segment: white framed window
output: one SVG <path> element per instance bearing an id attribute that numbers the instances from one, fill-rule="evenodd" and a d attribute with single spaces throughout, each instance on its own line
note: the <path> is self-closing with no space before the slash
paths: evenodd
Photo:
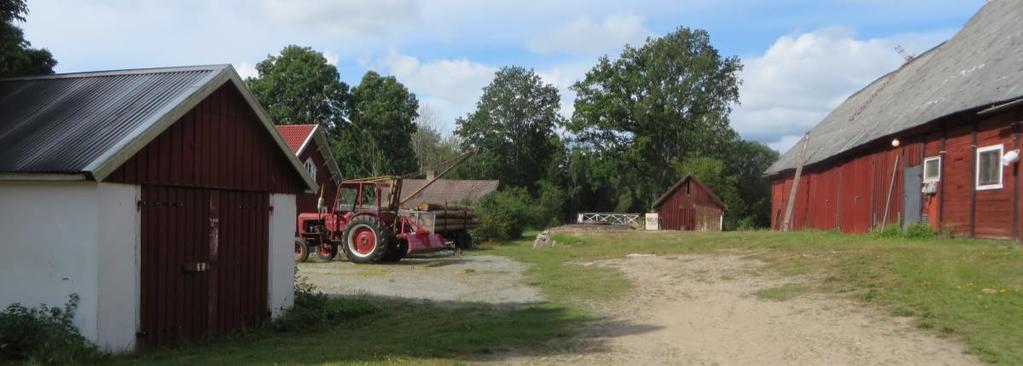
<path id="1" fill-rule="evenodd" d="M 307 171 L 314 180 L 318 179 L 317 178 L 317 170 L 316 165 L 312 158 L 306 158 L 308 159 L 304 162 L 304 166 Z"/>
<path id="2" fill-rule="evenodd" d="M 922 183 L 935 183 L 941 181 L 941 156 L 935 156 L 933 157 L 929 157 L 924 160 Z"/>
<path id="3" fill-rule="evenodd" d="M 990 190 L 1003 188 L 1003 168 L 1001 162 L 1004 149 L 1003 144 L 995 145 L 978 148 L 976 154 L 976 190 Z"/>

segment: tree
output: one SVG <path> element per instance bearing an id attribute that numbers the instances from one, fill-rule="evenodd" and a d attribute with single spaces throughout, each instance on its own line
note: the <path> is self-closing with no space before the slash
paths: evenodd
<path id="1" fill-rule="evenodd" d="M 727 168 L 730 174 L 736 177 L 738 184 L 737 188 L 739 196 L 744 203 L 744 211 L 733 211 L 734 216 L 738 219 L 735 228 L 766 228 L 770 226 L 771 220 L 771 181 L 763 176 L 763 172 L 779 158 L 778 152 L 761 143 L 753 141 L 736 141 L 729 150 Z"/>
<path id="2" fill-rule="evenodd" d="M 456 133 L 461 138 L 463 150 L 479 148 L 478 155 L 469 160 L 460 171 L 462 176 L 479 179 L 496 179 L 508 187 L 523 187 L 536 194 L 538 183 L 545 175 L 559 144 L 555 128 L 564 122 L 559 114 L 560 100 L 557 89 L 552 85 L 544 83 L 533 70 L 520 67 L 504 67 L 497 72 L 493 81 L 485 87 L 474 112 L 458 119 Z"/>
<path id="3" fill-rule="evenodd" d="M 678 172 L 666 168 L 674 160 L 706 154 L 720 154 L 737 136 L 728 123 L 728 115 L 738 99 L 740 63 L 738 57 L 722 57 L 712 45 L 707 32 L 683 27 L 660 38 L 649 38 L 641 48 L 626 46 L 619 58 L 612 60 L 605 56 L 573 88 L 577 95 L 573 117 L 567 129 L 576 135 L 580 143 L 594 150 L 600 157 L 615 159 L 616 174 L 628 180 L 629 186 L 619 186 L 619 209 L 633 211 L 646 209 L 658 195 L 680 177 Z"/>
<path id="4" fill-rule="evenodd" d="M 32 48 L 30 43 L 24 37 L 23 31 L 14 23 L 27 21 L 25 17 L 28 13 L 28 8 L 24 0 L 0 0 L 0 77 L 8 77 L 43 74 L 52 74 L 57 62 L 48 50 Z"/>
<path id="5" fill-rule="evenodd" d="M 437 128 L 440 118 L 436 112 L 425 106 L 420 106 L 419 115 L 415 122 L 417 130 L 412 136 L 412 147 L 419 162 L 421 171 L 445 169 L 444 164 L 453 160 L 459 156 L 458 148 L 459 144 L 457 137 L 453 135 L 443 136 L 439 133 Z"/>
<path id="6" fill-rule="evenodd" d="M 412 137 L 417 129 L 414 122 L 418 115 L 419 102 L 416 96 L 392 76 L 384 77 L 373 71 L 368 71 L 357 86 L 352 89 L 350 120 L 351 124 L 342 129 L 342 139 L 337 148 L 344 175 L 352 177 L 391 174 L 395 175 L 418 171 L 419 165 L 412 143 Z"/>
<path id="7" fill-rule="evenodd" d="M 329 63 L 322 54 L 308 47 L 290 45 L 281 50 L 278 56 L 270 55 L 256 65 L 258 77 L 250 77 L 246 81 L 250 89 L 265 109 L 275 124 L 290 124 L 317 123 L 324 127 L 331 141 L 336 139 L 340 128 L 347 124 L 345 120 L 347 102 L 349 98 L 348 87 L 340 78 L 337 68 Z"/>

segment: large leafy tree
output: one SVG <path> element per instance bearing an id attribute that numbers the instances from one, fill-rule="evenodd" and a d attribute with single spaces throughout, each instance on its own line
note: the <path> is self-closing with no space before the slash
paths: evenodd
<path id="1" fill-rule="evenodd" d="M 417 171 L 419 167 L 417 156 L 412 144 L 412 136 L 417 131 L 415 121 L 418 116 L 419 103 L 415 95 L 411 92 L 393 76 L 384 77 L 373 71 L 368 71 L 358 85 L 352 89 L 350 117 L 351 123 L 342 129 L 341 143 L 337 147 L 342 167 L 343 173 L 350 177 L 390 174 L 402 174 Z"/>
<path id="2" fill-rule="evenodd" d="M 24 33 L 15 23 L 25 22 L 28 9 L 25 0 L 0 0 L 0 77 L 7 77 L 42 74 L 52 74 L 57 62 L 49 51 L 45 49 L 32 48 L 30 43 L 24 37 Z"/>
<path id="3" fill-rule="evenodd" d="M 322 54 L 308 47 L 289 45 L 276 56 L 271 55 L 256 65 L 259 76 L 246 79 L 250 89 L 276 124 L 318 123 L 326 128 L 328 135 L 333 139 L 337 138 L 338 130 L 346 124 L 345 118 L 347 110 L 348 86 L 340 80 L 339 72 L 335 66 L 330 64 Z"/>
<path id="4" fill-rule="evenodd" d="M 617 209 L 635 211 L 646 209 L 659 193 L 679 178 L 680 172 L 668 168 L 672 162 L 703 154 L 721 154 L 737 136 L 727 123 L 731 107 L 738 99 L 739 74 L 741 67 L 738 57 L 724 57 L 712 46 L 707 32 L 683 27 L 660 38 L 650 38 L 639 49 L 628 45 L 617 59 L 602 58 L 573 88 L 577 95 L 574 114 L 567 128 L 576 135 L 580 143 L 594 150 L 594 155 L 603 159 L 616 159 L 616 164 L 602 164 L 613 169 L 617 177 L 626 181 L 619 189 Z"/>
<path id="5" fill-rule="evenodd" d="M 456 133 L 461 140 L 463 149 L 479 148 L 479 154 L 467 162 L 460 175 L 468 178 L 497 179 L 505 186 L 526 188 L 533 193 L 537 191 L 539 183 L 545 176 L 559 146 L 555 128 L 564 122 L 559 114 L 560 100 L 557 89 L 552 85 L 543 82 L 533 70 L 520 67 L 504 67 L 497 72 L 493 81 L 483 89 L 483 94 L 477 104 L 475 111 L 457 120 Z"/>
<path id="6" fill-rule="evenodd" d="M 770 226 L 771 218 L 771 181 L 763 176 L 763 172 L 779 158 L 778 152 L 759 142 L 751 141 L 735 141 L 725 157 L 728 162 L 727 168 L 728 173 L 736 177 L 738 194 L 744 205 L 730 211 L 729 215 L 736 220 L 734 228 L 749 228 L 756 227 L 765 228 Z"/>

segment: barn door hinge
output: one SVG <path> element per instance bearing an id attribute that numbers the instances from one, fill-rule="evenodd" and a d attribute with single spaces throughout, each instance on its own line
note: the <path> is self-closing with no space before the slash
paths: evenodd
<path id="1" fill-rule="evenodd" d="M 147 202 L 142 200 L 137 200 L 137 210 L 139 211 L 141 210 L 143 206 L 147 205 Z"/>

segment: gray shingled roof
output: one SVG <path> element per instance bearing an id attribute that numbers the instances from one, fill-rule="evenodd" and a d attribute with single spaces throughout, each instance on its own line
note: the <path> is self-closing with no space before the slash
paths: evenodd
<path id="1" fill-rule="evenodd" d="M 439 179 L 422 192 L 418 194 L 404 204 L 402 208 L 411 209 L 422 203 L 446 204 L 444 203 L 458 204 L 465 200 L 475 201 L 497 190 L 500 181 L 494 180 L 455 180 Z M 423 179 L 405 179 L 402 184 L 402 195 L 410 194 L 421 188 L 429 180 Z"/>
<path id="2" fill-rule="evenodd" d="M 990 106 L 1023 97 L 1023 21 L 1023 2 L 1016 0 L 992 0 L 987 3 L 952 39 L 919 56 L 899 69 L 875 81 L 862 90 L 851 96 L 811 130 L 806 154 L 807 164 L 816 163 L 869 143 L 889 138 L 907 130 L 959 112 Z M 770 175 L 796 168 L 800 146 L 796 144 L 764 173 Z"/>
<path id="3" fill-rule="evenodd" d="M 237 86 L 298 171 L 304 177 L 311 188 L 316 186 L 272 126 L 231 65 L 211 65 L 80 73 L 0 79 L 0 175 L 15 176 L 29 174 L 78 174 L 100 181 L 220 86 L 232 82 Z"/>

